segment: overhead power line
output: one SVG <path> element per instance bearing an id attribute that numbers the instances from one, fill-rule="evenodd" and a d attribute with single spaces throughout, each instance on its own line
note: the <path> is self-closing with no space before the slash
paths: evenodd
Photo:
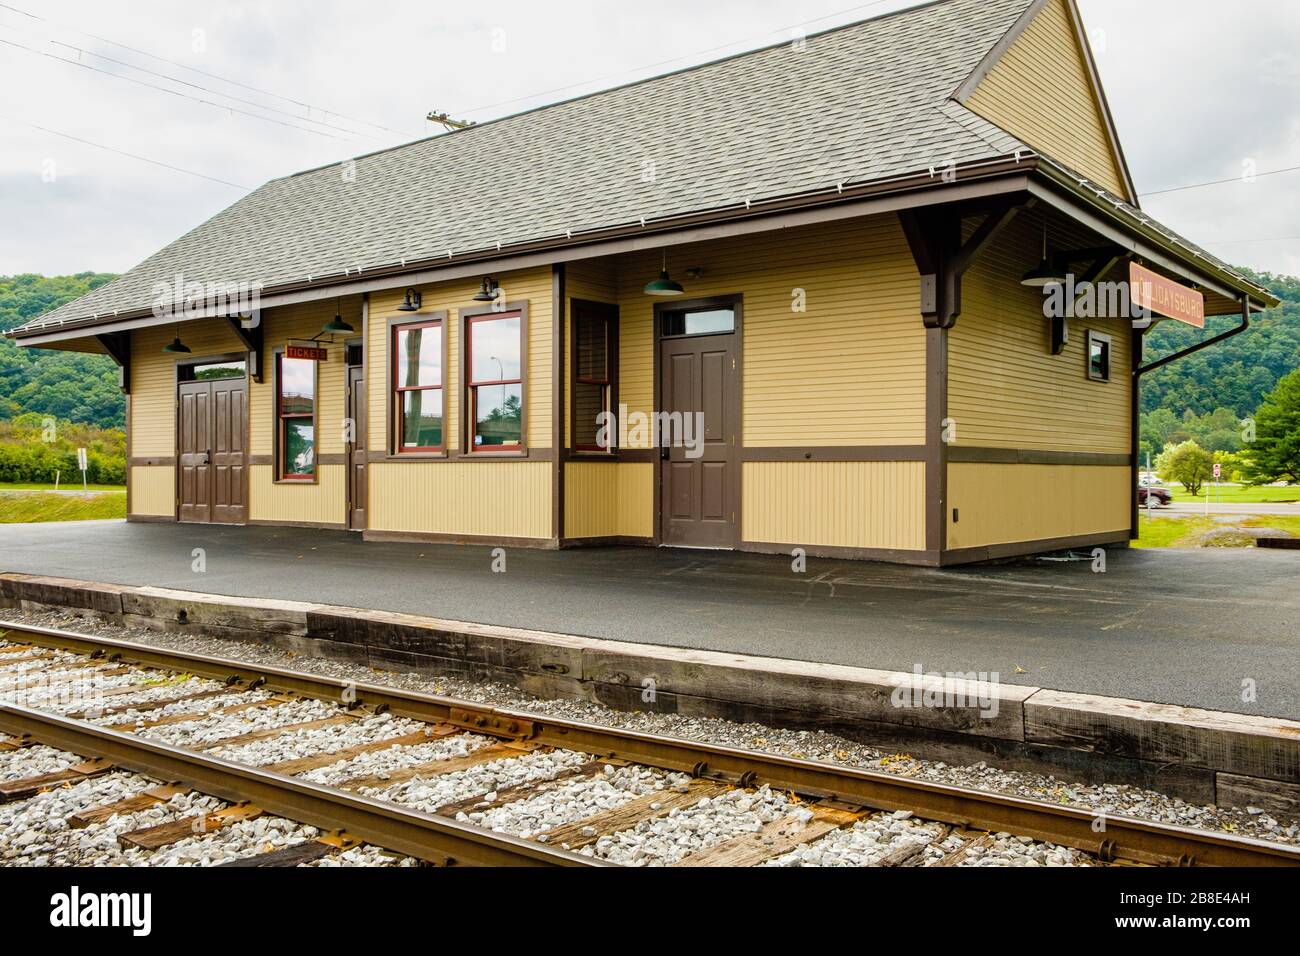
<path id="1" fill-rule="evenodd" d="M 175 96 L 187 99 L 225 111 L 250 117 L 265 122 L 327 138 L 342 140 L 346 138 L 321 130 L 312 129 L 224 104 L 220 103 L 109 71 L 0 38 L 0 43 L 67 65 L 76 67 Z"/>
<path id="2" fill-rule="evenodd" d="M 35 124 L 0 113 L 0 118 L 36 130 L 149 164 L 238 189 L 248 191 L 251 187 L 232 182 L 137 154 L 128 152 L 57 130 Z"/>
<path id="3" fill-rule="evenodd" d="M 389 127 L 333 110 L 318 106 L 194 67 L 105 37 L 47 19 L 6 3 L 0 3 L 1 8 L 39 22 L 107 44 L 153 60 L 171 65 L 214 80 L 286 102 L 310 111 L 314 110 L 327 115 L 406 137 L 418 134 Z"/>
<path id="4" fill-rule="evenodd" d="M 1240 177 L 1231 178 L 1167 188 L 1149 192 L 1139 193 L 1142 198 L 1146 197 L 1230 183 L 1239 183 L 1251 181 Z M 1279 169 L 1253 173 L 1255 179 L 1286 173 L 1300 171 L 1300 166 Z"/>

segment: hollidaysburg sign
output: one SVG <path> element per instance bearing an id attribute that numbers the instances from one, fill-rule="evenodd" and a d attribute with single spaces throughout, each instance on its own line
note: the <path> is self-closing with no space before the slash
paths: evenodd
<path id="1" fill-rule="evenodd" d="M 318 362 L 327 362 L 328 354 L 326 349 L 311 346 L 293 345 L 285 345 L 285 358 L 306 360 Z"/>
<path id="2" fill-rule="evenodd" d="M 1205 328 L 1204 295 L 1162 276 L 1132 261 L 1130 267 L 1131 298 L 1134 305 L 1199 328 Z"/>

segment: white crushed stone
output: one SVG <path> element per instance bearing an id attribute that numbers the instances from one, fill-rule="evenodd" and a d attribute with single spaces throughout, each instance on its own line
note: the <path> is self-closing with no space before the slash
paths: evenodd
<path id="1" fill-rule="evenodd" d="M 336 786 L 346 781 L 363 777 L 387 778 L 394 772 L 425 763 L 462 757 L 497 742 L 493 739 L 471 734 L 461 734 L 413 746 L 393 747 L 360 755 L 300 775 L 302 779 L 329 786 Z"/>
<path id="2" fill-rule="evenodd" d="M 336 660 L 302 657 L 267 644 L 212 637 L 193 630 L 173 633 L 136 626 L 127 627 L 86 612 L 55 610 L 36 612 L 6 610 L 3 615 L 17 622 L 75 630 L 183 651 L 229 657 L 364 683 L 380 683 L 417 692 L 437 694 L 497 707 L 528 711 L 541 715 L 865 769 L 1067 805 L 1093 811 L 1295 844 L 1300 842 L 1300 821 L 1279 820 L 1267 811 L 1200 806 L 1153 791 L 1122 784 L 1082 784 L 1060 780 L 1053 775 L 1003 770 L 983 762 L 965 766 L 918 759 L 906 753 L 863 745 L 829 733 L 785 730 L 754 723 L 739 724 L 719 719 L 618 711 L 580 700 L 543 700 L 512 687 L 453 676 L 430 677 L 407 673 L 378 673 L 367 667 Z M 440 789 L 453 781 L 443 781 L 435 787 L 415 781 L 393 788 L 392 799 L 408 798 L 411 791 L 424 787 L 423 802 L 429 809 L 507 784 L 467 785 L 444 796 Z M 988 865 L 982 858 L 1007 859 L 1025 855 L 1011 845 L 995 846 L 972 854 L 962 865 Z M 366 793 L 388 799 L 386 790 Z"/>
<path id="3" fill-rule="evenodd" d="M 146 728 L 139 731 L 141 737 L 181 747 L 193 747 L 249 733 L 334 717 L 347 712 L 336 704 L 317 700 L 298 700 L 249 709 L 230 714 L 214 714 L 201 720 Z"/>
<path id="4" fill-rule="evenodd" d="M 690 855 L 745 834 L 760 832 L 765 824 L 778 820 L 790 813 L 793 804 L 786 795 L 765 786 L 753 791 L 732 791 L 713 797 L 705 797 L 691 807 L 674 809 L 664 816 L 640 822 L 633 828 L 601 837 L 595 844 L 578 850 L 581 854 L 628 866 L 660 866 L 674 863 Z"/>
<path id="5" fill-rule="evenodd" d="M 413 779 L 388 788 L 364 788 L 360 791 L 365 795 L 430 812 L 449 804 L 528 783 L 548 780 L 567 770 L 575 769 L 590 761 L 588 754 L 562 750 L 548 753 L 536 752 L 489 762 L 449 774 Z"/>
<path id="6" fill-rule="evenodd" d="M 621 806 L 639 797 L 663 790 L 673 783 L 684 783 L 690 779 L 684 775 L 670 775 L 643 767 L 616 767 L 606 764 L 602 771 L 594 776 L 559 782 L 523 799 L 498 806 L 459 812 L 456 819 L 503 833 L 510 833 L 526 838 L 542 835 L 539 839 L 546 843 L 544 832 Z"/>
<path id="7" fill-rule="evenodd" d="M 213 748 L 207 753 L 229 760 L 254 766 L 262 766 L 283 761 L 344 750 L 351 747 L 373 743 L 388 738 L 413 734 L 426 726 L 418 722 L 386 714 L 367 715 L 349 723 L 310 730 L 302 730 L 238 746 Z"/>
<path id="8" fill-rule="evenodd" d="M 0 781 L 15 781 L 60 772 L 85 762 L 85 758 L 41 745 L 10 751 L 0 751 Z"/>

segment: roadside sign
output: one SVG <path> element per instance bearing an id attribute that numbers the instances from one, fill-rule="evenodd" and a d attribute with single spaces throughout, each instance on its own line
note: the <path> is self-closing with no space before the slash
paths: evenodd
<path id="1" fill-rule="evenodd" d="M 83 448 L 78 448 L 77 452 L 78 468 L 84 472 L 87 470 L 87 449 Z"/>
<path id="2" fill-rule="evenodd" d="M 1219 463 L 1215 463 L 1213 466 L 1213 476 L 1216 481 L 1221 479 L 1222 473 L 1222 465 Z"/>

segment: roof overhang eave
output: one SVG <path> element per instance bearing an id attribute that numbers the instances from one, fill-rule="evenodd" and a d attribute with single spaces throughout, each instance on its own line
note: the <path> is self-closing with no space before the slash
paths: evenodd
<path id="1" fill-rule="evenodd" d="M 1035 198 L 1067 215 L 1124 249 L 1177 275 L 1236 302 L 1248 298 L 1253 309 L 1262 310 L 1277 307 L 1281 300 L 1267 290 L 1220 266 L 1195 250 L 1152 227 L 1148 217 L 1138 218 L 1051 164 L 1045 162 L 1037 167 L 1029 188 Z"/>
<path id="2" fill-rule="evenodd" d="M 323 299 L 501 272 L 808 225 L 951 202 L 963 202 L 1023 191 L 1028 197 L 1029 177 L 1038 163 L 1035 156 L 1021 154 L 962 169 L 950 183 L 938 171 L 902 177 L 671 218 L 521 244 L 503 250 L 491 249 L 433 260 L 416 261 L 263 288 L 260 301 L 263 309 Z M 12 330 L 6 334 L 23 346 L 34 347 L 70 339 L 176 323 L 176 316 L 155 316 L 150 308 L 106 316 L 68 320 L 54 326 Z M 204 309 L 185 316 L 180 322 L 219 317 L 219 312 Z"/>

